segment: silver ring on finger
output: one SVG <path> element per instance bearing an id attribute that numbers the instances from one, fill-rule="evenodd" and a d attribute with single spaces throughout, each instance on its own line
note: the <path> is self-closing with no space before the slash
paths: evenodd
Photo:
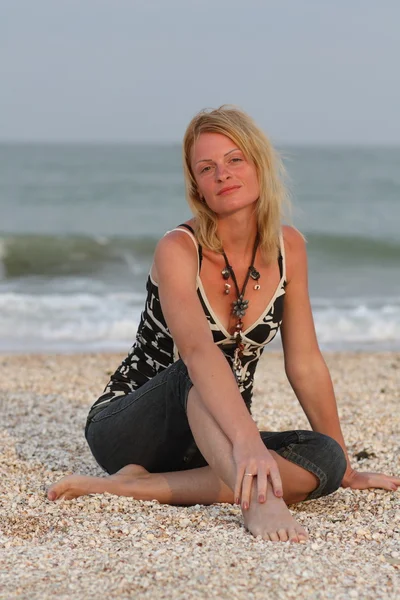
<path id="1" fill-rule="evenodd" d="M 246 472 L 244 476 L 248 476 L 252 477 L 256 476 L 253 474 L 247 473 Z"/>

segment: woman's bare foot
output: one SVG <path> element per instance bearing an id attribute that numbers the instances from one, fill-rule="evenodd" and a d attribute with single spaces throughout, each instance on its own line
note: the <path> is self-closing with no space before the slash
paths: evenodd
<path id="1" fill-rule="evenodd" d="M 150 474 L 145 468 L 139 465 L 127 465 L 112 476 L 98 477 L 75 475 L 66 476 L 49 487 L 47 494 L 48 499 L 54 501 L 60 499 L 70 500 L 80 496 L 95 493 L 109 493 L 122 496 L 127 496 L 142 500 L 147 500 L 158 496 L 155 489 L 154 474 Z M 297 523 L 290 513 L 283 499 L 274 496 L 270 482 L 268 485 L 266 502 L 261 504 L 257 501 L 257 495 L 254 491 L 255 485 L 253 483 L 253 493 L 249 509 L 243 511 L 245 526 L 254 536 L 260 536 L 264 539 L 274 541 L 304 542 L 308 540 L 308 535 L 305 529 Z M 165 496 L 164 502 L 171 503 L 171 493 L 169 488 L 168 493 L 163 491 L 161 495 Z"/>
<path id="2" fill-rule="evenodd" d="M 266 503 L 259 503 L 255 491 L 255 483 L 253 483 L 253 492 L 249 509 L 242 511 L 246 528 L 256 537 L 259 536 L 266 540 L 275 541 L 306 542 L 308 539 L 308 534 L 304 528 L 298 524 L 291 514 L 283 498 L 279 498 L 274 495 L 271 484 L 268 483 Z"/>
<path id="3" fill-rule="evenodd" d="M 71 500 L 80 496 L 95 493 L 102 493 L 106 492 L 117 495 L 135 497 L 135 488 L 134 481 L 149 477 L 148 471 L 139 465 L 127 465 L 113 475 L 104 477 L 73 475 L 66 476 L 57 482 L 51 485 L 47 492 L 47 499 L 54 501 L 60 499 Z"/>

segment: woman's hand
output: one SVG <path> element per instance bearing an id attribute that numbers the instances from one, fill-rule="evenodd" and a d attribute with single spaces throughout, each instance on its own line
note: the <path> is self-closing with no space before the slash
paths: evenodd
<path id="1" fill-rule="evenodd" d="M 394 491 L 396 491 L 400 485 L 400 478 L 379 473 L 369 472 L 359 472 L 353 469 L 346 473 L 341 484 L 344 488 L 358 489 L 379 488 Z"/>
<path id="2" fill-rule="evenodd" d="M 256 476 L 257 494 L 258 500 L 261 504 L 266 501 L 267 493 L 267 477 L 269 477 L 271 482 L 274 493 L 277 497 L 282 497 L 283 494 L 282 483 L 277 463 L 260 438 L 256 443 L 247 441 L 235 443 L 233 449 L 233 456 L 236 466 L 236 477 L 234 493 L 235 502 L 241 505 L 242 509 L 247 510 L 250 504 L 253 480 Z"/>

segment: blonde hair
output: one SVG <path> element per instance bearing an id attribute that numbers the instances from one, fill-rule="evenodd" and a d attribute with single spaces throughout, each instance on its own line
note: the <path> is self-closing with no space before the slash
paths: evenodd
<path id="1" fill-rule="evenodd" d="M 217 217 L 200 196 L 191 166 L 191 156 L 193 145 L 202 133 L 209 132 L 223 134 L 237 144 L 247 159 L 255 164 L 260 188 L 260 195 L 256 206 L 258 231 L 260 239 L 260 248 L 266 260 L 272 260 L 278 256 L 279 236 L 283 215 L 283 207 L 286 203 L 290 208 L 288 193 L 284 184 L 285 171 L 281 159 L 266 136 L 249 116 L 240 109 L 228 105 L 224 105 L 217 109 L 206 109 L 199 112 L 190 122 L 185 133 L 183 143 L 183 163 L 187 201 L 195 217 L 195 228 L 198 242 L 208 249 L 218 252 L 222 252 L 222 246 L 217 234 Z"/>

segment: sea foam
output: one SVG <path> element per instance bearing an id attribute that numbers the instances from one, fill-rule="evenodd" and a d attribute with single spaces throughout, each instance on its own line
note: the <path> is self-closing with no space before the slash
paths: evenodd
<path id="1" fill-rule="evenodd" d="M 0 296 L 0 349 L 42 351 L 57 349 L 61 351 L 106 350 L 126 350 L 134 340 L 145 298 L 143 294 L 120 292 L 104 294 L 82 293 L 33 294 L 10 292 L 2 292 Z M 381 302 L 377 299 L 369 303 L 365 300 L 331 303 L 320 301 L 315 303 L 313 311 L 318 339 L 323 349 L 367 349 L 373 345 L 374 349 L 400 349 L 400 298 L 391 298 Z"/>

